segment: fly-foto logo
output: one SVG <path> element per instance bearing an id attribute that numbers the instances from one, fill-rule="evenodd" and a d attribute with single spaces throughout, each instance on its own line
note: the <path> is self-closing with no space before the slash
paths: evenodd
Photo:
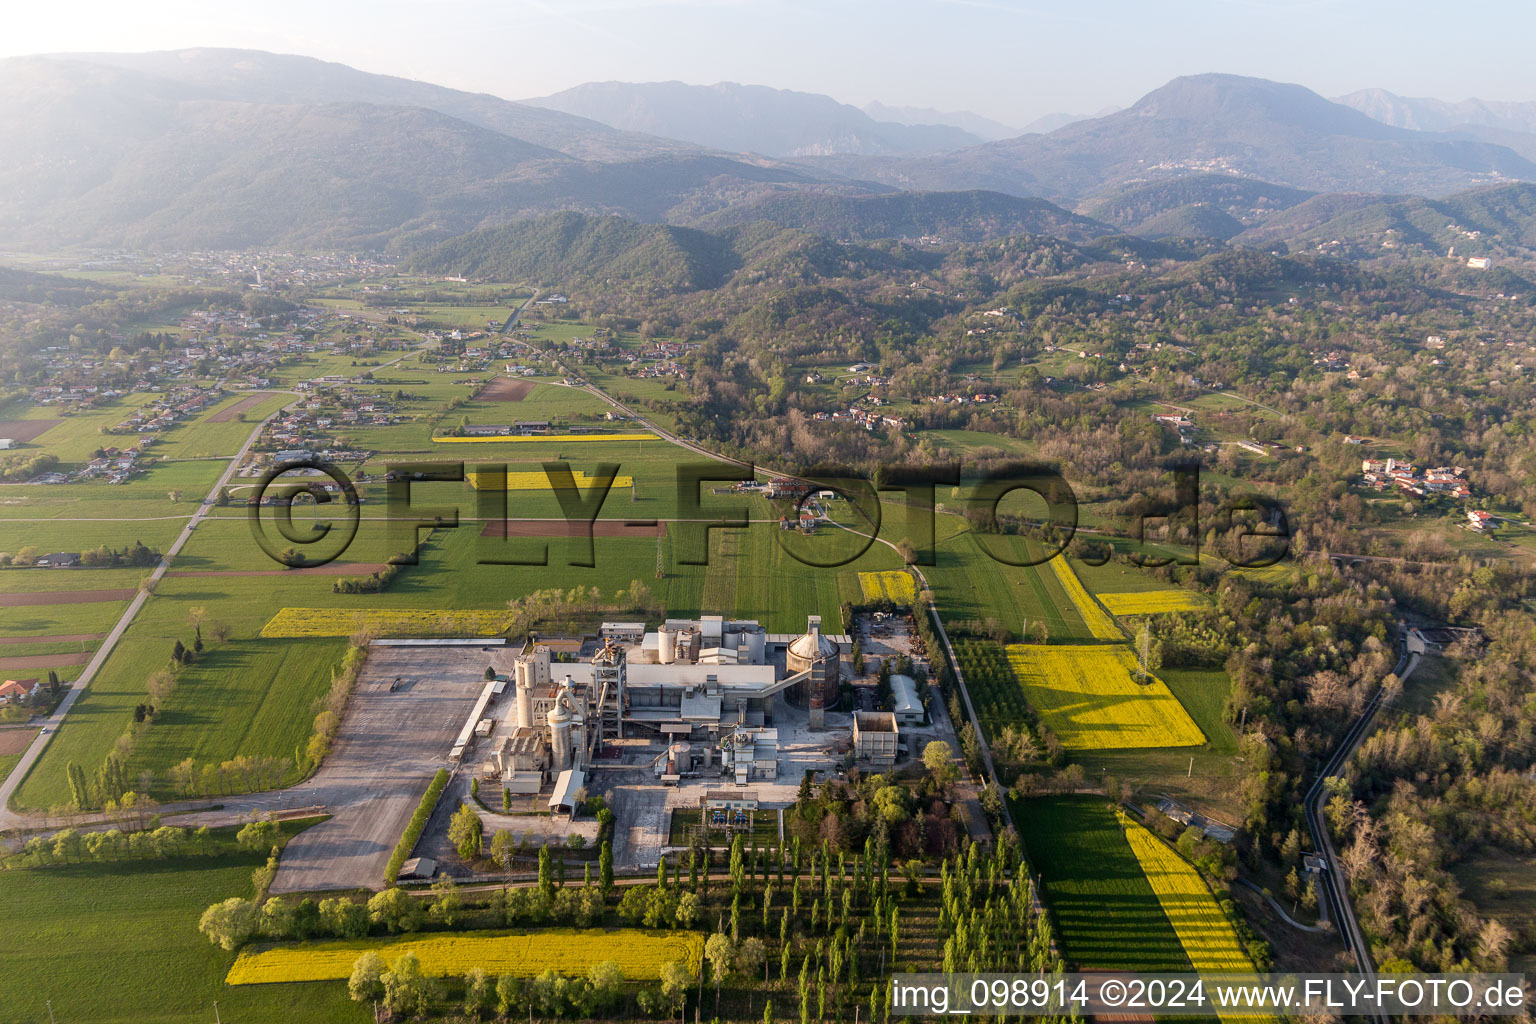
<path id="1" fill-rule="evenodd" d="M 602 514 L 623 468 L 616 462 L 577 472 L 565 461 L 542 462 L 543 488 L 518 485 L 519 512 L 538 507 L 538 517 L 512 516 L 507 465 L 440 462 L 393 464 L 385 472 L 385 537 L 396 564 L 415 565 L 422 531 L 457 528 L 462 518 L 459 503 L 425 503 L 421 492 L 431 484 L 473 483 L 473 521 L 484 524 L 477 562 L 484 565 L 550 565 L 549 537 L 567 539 L 565 565 L 596 567 L 596 536 L 617 535 L 610 525 L 667 532 L 679 565 L 708 565 L 711 531 L 748 529 L 753 522 L 752 498 L 768 501 L 780 528 L 774 532 L 781 549 L 796 562 L 812 568 L 839 568 L 859 559 L 879 538 L 896 545 L 910 565 L 937 565 L 937 516 L 951 512 L 938 500 L 941 493 L 954 497 L 978 548 L 993 560 L 1018 567 L 1044 564 L 1080 542 L 1074 556 L 1101 565 L 1117 549 L 1138 566 L 1199 565 L 1201 537 L 1221 537 L 1225 548 L 1214 553 L 1236 568 L 1263 568 L 1289 555 L 1290 525 L 1280 501 L 1260 493 L 1227 498 L 1208 507 L 1215 519 L 1202 529 L 1199 464 L 1191 461 L 1169 464 L 1171 498 L 1161 500 L 1139 494 L 1128 505 L 1128 529 L 1122 537 L 1096 530 L 1079 539 L 1079 503 L 1073 488 L 1056 467 L 1019 461 L 968 474 L 959 463 L 880 466 L 871 473 L 851 466 L 818 466 L 761 481 L 752 463 L 684 463 L 676 466 L 672 518 L 615 520 Z M 316 459 L 285 462 L 265 472 L 248 500 L 251 533 L 267 556 L 288 567 L 322 566 L 342 556 L 359 532 L 361 498 L 351 479 L 335 466 Z M 294 506 L 312 503 L 318 516 L 304 529 L 294 523 Z M 1030 515 L 1004 509 L 1009 500 L 1030 506 Z M 891 509 L 896 522 L 882 532 Z M 1036 543 L 1015 543 L 1021 535 Z"/>

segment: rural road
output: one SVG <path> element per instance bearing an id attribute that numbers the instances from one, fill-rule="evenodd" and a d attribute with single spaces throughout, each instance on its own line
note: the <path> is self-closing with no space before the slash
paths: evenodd
<path id="1" fill-rule="evenodd" d="M 1368 943 L 1350 902 L 1346 880 L 1338 863 L 1337 852 L 1323 817 L 1323 808 L 1327 794 L 1326 780 L 1338 774 L 1364 738 L 1382 704 L 1383 690 L 1379 687 L 1345 735 L 1339 746 L 1316 777 L 1305 798 L 1305 812 L 1314 847 L 1325 863 L 1325 870 L 1320 873 L 1324 898 L 1333 910 L 1338 929 L 1349 951 L 1354 954 L 1357 967 L 1368 983 L 1375 985 L 1376 975 Z M 1406 680 L 1419 664 L 1419 654 L 1406 655 L 1395 665 L 1394 672 L 1400 680 Z M 1368 1015 L 1382 1024 L 1387 1024 L 1387 1016 L 1378 1012 Z"/>
<path id="2" fill-rule="evenodd" d="M 215 502 L 221 489 L 226 486 L 268 422 L 289 407 L 284 406 L 258 423 L 150 574 L 147 587 L 141 587 L 52 714 L 43 721 L 39 732 L 0 787 L 0 832 L 29 824 L 28 816 L 14 811 L 10 807 L 11 799 L 72 707 L 82 695 L 150 596 L 153 587 L 163 578 L 171 563 Z"/>
<path id="3" fill-rule="evenodd" d="M 1323 934 L 1331 934 L 1332 929 L 1324 926 L 1316 925 L 1307 925 L 1293 919 L 1280 903 L 1261 887 L 1245 879 L 1239 878 L 1234 880 L 1234 884 L 1242 886 L 1257 894 L 1285 921 L 1293 927 L 1304 932 Z"/>

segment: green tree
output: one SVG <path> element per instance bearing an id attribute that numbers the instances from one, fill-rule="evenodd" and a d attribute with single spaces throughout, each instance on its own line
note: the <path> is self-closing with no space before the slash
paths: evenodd
<path id="1" fill-rule="evenodd" d="M 495 1003 L 495 988 L 493 979 L 483 968 L 473 967 L 464 976 L 464 987 L 465 993 L 463 1007 L 466 1014 L 477 1020 L 487 1011 L 493 1008 Z"/>
<path id="2" fill-rule="evenodd" d="M 211 906 L 205 910 L 199 921 L 199 930 L 213 942 L 229 952 L 236 949 L 256 934 L 258 921 L 255 905 L 250 900 L 234 897 Z"/>
<path id="3" fill-rule="evenodd" d="M 240 848 L 253 852 L 267 852 L 275 845 L 278 835 L 278 825 L 270 820 L 261 820 L 248 823 L 236 834 L 236 840 Z"/>
<path id="4" fill-rule="evenodd" d="M 510 1016 L 522 999 L 523 991 L 521 980 L 512 974 L 504 974 L 497 977 L 495 990 L 496 994 L 496 1007 L 497 1013 L 504 1017 Z"/>
<path id="5" fill-rule="evenodd" d="M 716 1013 L 718 1014 L 721 986 L 725 977 L 731 970 L 735 960 L 736 950 L 729 937 L 722 933 L 716 932 L 708 938 L 705 948 L 705 958 L 709 961 L 713 978 L 716 983 Z"/>
<path id="6" fill-rule="evenodd" d="M 470 860 L 478 856 L 481 852 L 483 832 L 483 824 L 477 812 L 469 803 L 462 803 L 451 817 L 448 829 L 448 838 L 463 859 Z"/>
<path id="7" fill-rule="evenodd" d="M 541 896 L 547 907 L 553 904 L 555 889 L 553 873 L 552 857 L 547 846 L 540 848 L 538 860 L 538 885 Z"/>
<path id="8" fill-rule="evenodd" d="M 590 1009 L 605 1010 L 615 1004 L 623 995 L 624 976 L 618 964 L 612 961 L 604 961 L 593 965 L 588 972 L 587 978 L 589 985 Z"/>
<path id="9" fill-rule="evenodd" d="M 605 839 L 601 846 L 599 862 L 599 882 L 604 899 L 608 898 L 613 888 L 614 882 L 613 860 L 611 842 Z"/>
<path id="10" fill-rule="evenodd" d="M 694 981 L 694 976 L 685 963 L 674 960 L 664 964 L 661 973 L 661 989 L 662 993 L 674 1010 L 680 1011 L 684 1005 L 687 993 Z"/>
<path id="11" fill-rule="evenodd" d="M 384 993 L 382 978 L 386 968 L 382 959 L 376 952 L 369 951 L 360 955 L 354 963 L 348 984 L 348 991 L 352 1000 L 359 1002 L 369 1002 L 381 998 Z"/>
<path id="12" fill-rule="evenodd" d="M 452 878 L 446 874 L 442 874 L 433 884 L 434 899 L 429 910 L 430 915 L 435 919 L 450 927 L 459 919 L 462 909 L 462 899 Z"/>
<path id="13" fill-rule="evenodd" d="M 420 907 L 416 900 L 397 887 L 392 887 L 372 896 L 367 903 L 370 920 L 376 924 L 383 924 L 391 933 L 415 931 L 420 923 Z"/>
<path id="14" fill-rule="evenodd" d="M 437 985 L 423 973 L 419 959 L 413 952 L 407 952 L 398 957 L 381 979 L 383 986 L 383 1005 L 389 1013 L 399 1015 L 425 1015 L 436 995 Z"/>
<path id="15" fill-rule="evenodd" d="M 363 905 L 342 897 L 334 897 L 321 900 L 319 906 L 320 927 L 326 932 L 339 938 L 358 938 L 366 935 L 369 927 L 369 914 L 367 908 Z"/>
<path id="16" fill-rule="evenodd" d="M 759 967 L 764 968 L 764 983 L 768 981 L 766 972 L 767 954 L 767 948 L 762 939 L 752 936 L 743 941 L 738 948 L 736 960 L 736 965 L 743 973 L 755 975 Z"/>
<path id="17" fill-rule="evenodd" d="M 697 893 L 690 892 L 683 892 L 678 898 L 674 915 L 674 919 L 677 925 L 684 928 L 691 927 L 699 917 L 701 900 Z"/>
<path id="18" fill-rule="evenodd" d="M 72 804 L 76 809 L 83 809 L 89 805 L 89 793 L 85 774 L 83 768 L 73 761 L 67 763 L 67 776 L 70 788 Z"/>
<path id="19" fill-rule="evenodd" d="M 941 789 L 947 789 L 956 779 L 957 771 L 953 763 L 953 753 L 949 744 L 941 739 L 928 742 L 923 751 L 922 759 L 926 768 L 936 785 Z"/>

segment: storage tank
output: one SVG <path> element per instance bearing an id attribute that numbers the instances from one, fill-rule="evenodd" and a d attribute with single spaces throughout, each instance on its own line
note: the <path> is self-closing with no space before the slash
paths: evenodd
<path id="1" fill-rule="evenodd" d="M 658 661 L 663 664 L 673 664 L 676 659 L 677 634 L 669 626 L 663 625 L 658 630 Z"/>
<path id="2" fill-rule="evenodd" d="M 516 685 L 515 721 L 518 728 L 534 728 L 533 693 L 533 687 L 531 682 L 525 678 L 520 678 Z"/>
<path id="3" fill-rule="evenodd" d="M 812 710 L 811 727 L 820 729 L 824 707 L 837 703 L 840 678 L 839 647 L 836 642 L 821 634 L 821 616 L 808 616 L 807 632 L 789 644 L 786 653 L 786 666 L 789 674 L 809 673 L 808 680 L 795 688 L 796 702 Z"/>
<path id="4" fill-rule="evenodd" d="M 572 738 L 571 733 L 573 714 L 566 701 L 566 696 L 563 692 L 561 696 L 550 709 L 547 719 L 550 730 L 550 736 L 553 771 L 562 771 L 572 766 Z"/>
<path id="5" fill-rule="evenodd" d="M 766 631 L 760 629 L 750 630 L 744 633 L 744 638 L 750 664 L 760 665 L 766 663 Z"/>
<path id="6" fill-rule="evenodd" d="M 669 746 L 666 756 L 666 773 L 671 774 L 680 774 L 690 767 L 690 744 L 686 742 L 678 742 Z"/>

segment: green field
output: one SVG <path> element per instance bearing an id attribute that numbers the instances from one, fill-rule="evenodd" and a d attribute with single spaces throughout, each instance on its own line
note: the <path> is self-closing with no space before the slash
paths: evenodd
<path id="1" fill-rule="evenodd" d="M 1012 812 L 1023 839 L 1032 868 L 1040 875 L 1045 903 L 1053 915 L 1066 960 L 1077 968 L 1137 971 L 1189 971 L 1191 966 L 1180 942 L 1120 828 L 1113 810 L 1103 797 L 1078 796 L 1012 801 Z"/>
<path id="2" fill-rule="evenodd" d="M 1070 563 L 1086 589 L 1092 594 L 1117 593 L 1143 593 L 1170 589 L 1173 585 L 1130 563 L 1125 556 L 1118 554 L 1102 565 L 1096 566 L 1072 557 Z"/>
<path id="3" fill-rule="evenodd" d="M 0 484 L 0 517 L 11 519 L 77 518 L 162 521 L 164 517 L 190 517 L 196 503 L 208 495 L 228 462 L 218 461 L 189 461 L 157 464 L 125 484 L 75 483 L 56 485 Z M 124 530 L 131 542 L 134 523 L 125 523 Z M 181 500 L 173 502 L 169 496 L 173 490 L 182 492 Z"/>
<path id="4" fill-rule="evenodd" d="M 15 1024 L 48 1024 L 50 1000 L 55 1022 L 89 1021 L 93 1024 L 203 1024 L 214 1019 L 214 1001 L 221 1019 L 228 1022 L 311 1021 L 324 1024 L 367 1021 L 370 1011 L 348 1000 L 344 986 L 320 984 L 228 987 L 222 981 L 236 955 L 213 946 L 197 929 L 198 916 L 210 904 L 232 896 L 250 896 L 250 874 L 264 859 L 259 855 L 230 853 L 222 856 L 107 864 L 87 864 L 8 871 L 0 888 L 0 918 L 15 941 L 8 944 L 6 971 L 0 974 L 0 1017 Z"/>
<path id="5" fill-rule="evenodd" d="M 130 759 L 131 775 L 147 770 L 157 773 L 153 794 L 166 799 L 164 771 L 189 756 L 202 763 L 226 761 L 240 755 L 293 758 L 296 747 L 304 742 L 342 648 L 342 641 L 311 640 L 274 642 L 236 640 L 209 646 L 201 663 L 182 670 L 175 690 L 149 726 L 141 731 Z M 57 735 L 14 795 L 16 806 L 45 809 L 69 802 L 65 767 L 73 760 L 92 772 L 131 723 L 135 705 L 146 700 L 144 680 L 167 662 L 172 637 L 159 631 L 148 606 L 60 727 Z M 192 632 L 187 626 L 176 635 L 185 638 Z"/>
<path id="6" fill-rule="evenodd" d="M 0 756 L 0 782 L 4 781 L 19 762 L 23 755 L 19 753 Z"/>
<path id="7" fill-rule="evenodd" d="M 1095 639 L 1048 564 L 1016 567 L 997 560 L 984 552 L 974 536 L 964 532 L 938 544 L 937 565 L 924 570 L 947 623 L 994 620 L 1017 636 L 1025 634 L 1031 623 L 1043 621 L 1049 630 L 1050 643 L 1089 641 Z M 1015 536 L 996 536 L 988 540 L 1015 560 L 1038 558 L 1043 552 L 1038 542 Z"/>
<path id="8" fill-rule="evenodd" d="M 1231 691 L 1231 681 L 1223 671 L 1191 669 L 1159 669 L 1157 674 L 1167 685 L 1207 738 L 1207 748 L 1211 753 L 1232 754 L 1237 753 L 1237 738 L 1224 717 L 1227 699 Z"/>
<path id="9" fill-rule="evenodd" d="M 838 624 L 843 578 L 855 571 L 898 568 L 898 555 L 878 544 L 851 566 L 821 569 L 802 565 L 782 549 L 776 524 L 755 523 L 745 531 L 711 531 L 709 566 L 682 565 L 677 530 L 662 541 L 665 577 L 655 577 L 657 543 L 653 538 L 601 537 L 595 541 L 595 567 L 569 566 L 570 541 L 548 539 L 548 566 L 481 564 L 484 559 L 528 554 L 545 540 L 482 538 L 479 523 L 467 521 L 457 528 L 437 531 L 421 553 L 421 564 L 406 568 L 386 593 L 366 595 L 333 594 L 334 576 L 287 573 L 269 576 L 214 575 L 164 578 L 15 796 L 17 806 L 45 809 L 68 800 L 65 770 L 71 759 L 93 771 L 130 723 L 134 706 L 145 700 L 145 679 L 165 664 L 175 639 L 191 640 L 191 609 L 203 608 L 206 622 L 228 625 L 232 638 L 226 645 L 211 645 L 205 664 L 186 670 L 158 720 L 142 731 L 131 763 L 134 771 L 155 771 L 157 792 L 164 791 L 163 771 L 188 756 L 205 763 L 247 754 L 290 758 L 308 731 L 341 644 L 275 645 L 255 639 L 265 623 L 283 607 L 374 608 L 503 608 L 508 599 L 546 588 L 598 587 L 606 601 L 638 579 L 673 616 L 715 612 L 760 620 L 773 632 L 800 631 L 811 613 Z M 237 509 L 202 523 L 173 567 L 173 572 L 250 572 L 279 568 L 257 547 Z M 25 614 L 25 633 L 102 631 L 122 608 L 113 603 L 14 609 Z M 398 549 L 399 525 L 365 520 L 346 558 L 364 572 Z M 845 548 L 850 536 L 826 531 L 804 543 Z M 454 484 L 458 501 L 472 502 L 475 495 Z M 627 495 L 609 501 L 628 507 Z"/>
<path id="10" fill-rule="evenodd" d="M 92 408 L 67 412 L 59 406 L 37 405 L 30 406 L 18 416 L 9 418 L 61 420 L 31 441 L 18 445 L 16 450 L 29 453 L 45 453 L 55 455 L 66 465 L 87 462 L 94 450 L 105 445 L 120 445 L 136 441 L 136 435 L 110 435 L 103 432 L 123 421 L 136 409 L 159 399 L 159 394 L 139 393 L 106 402 Z"/>
<path id="11" fill-rule="evenodd" d="M 282 393 L 270 395 L 254 406 L 245 408 L 238 418 L 215 422 L 214 417 L 251 397 L 252 392 L 236 392 L 201 413 L 193 419 L 179 424 L 159 437 L 152 450 L 156 456 L 169 459 L 191 459 L 234 456 L 262 420 L 286 405 L 300 400 L 297 395 Z"/>
<path id="12" fill-rule="evenodd" d="M 61 551 L 84 551 L 104 547 L 120 550 L 131 547 L 137 540 L 162 553 L 169 547 L 192 514 L 192 500 L 183 501 L 180 513 L 162 496 L 164 518 L 135 521 L 120 521 L 103 518 L 95 521 L 58 521 L 43 519 L 0 523 L 0 531 L 4 537 L 0 549 L 12 553 L 26 547 L 36 548 L 39 554 Z M 50 573 L 48 589 L 94 589 L 70 585 L 79 573 L 72 571 Z M 112 506 L 98 502 L 83 502 L 76 510 L 100 516 L 110 515 Z M 0 591 L 15 590 L 9 583 L 17 574 L 7 571 L 0 579 Z"/>
<path id="13" fill-rule="evenodd" d="M 12 607 L 5 608 L 5 624 L 0 629 L 0 636 L 13 637 L 107 632 L 120 617 L 129 603 L 125 600 Z M 129 581 L 121 586 L 130 586 L 136 581 Z M 10 582 L 5 577 L 0 583 Z"/>
<path id="14" fill-rule="evenodd" d="M 987 455 L 989 448 L 993 454 L 999 451 L 1007 455 L 1021 457 L 1031 455 L 1036 450 L 1028 442 L 1015 438 L 985 432 L 960 429 L 940 429 L 914 432 L 914 437 L 921 441 L 929 441 L 958 456 L 967 457 L 980 453 Z"/>

